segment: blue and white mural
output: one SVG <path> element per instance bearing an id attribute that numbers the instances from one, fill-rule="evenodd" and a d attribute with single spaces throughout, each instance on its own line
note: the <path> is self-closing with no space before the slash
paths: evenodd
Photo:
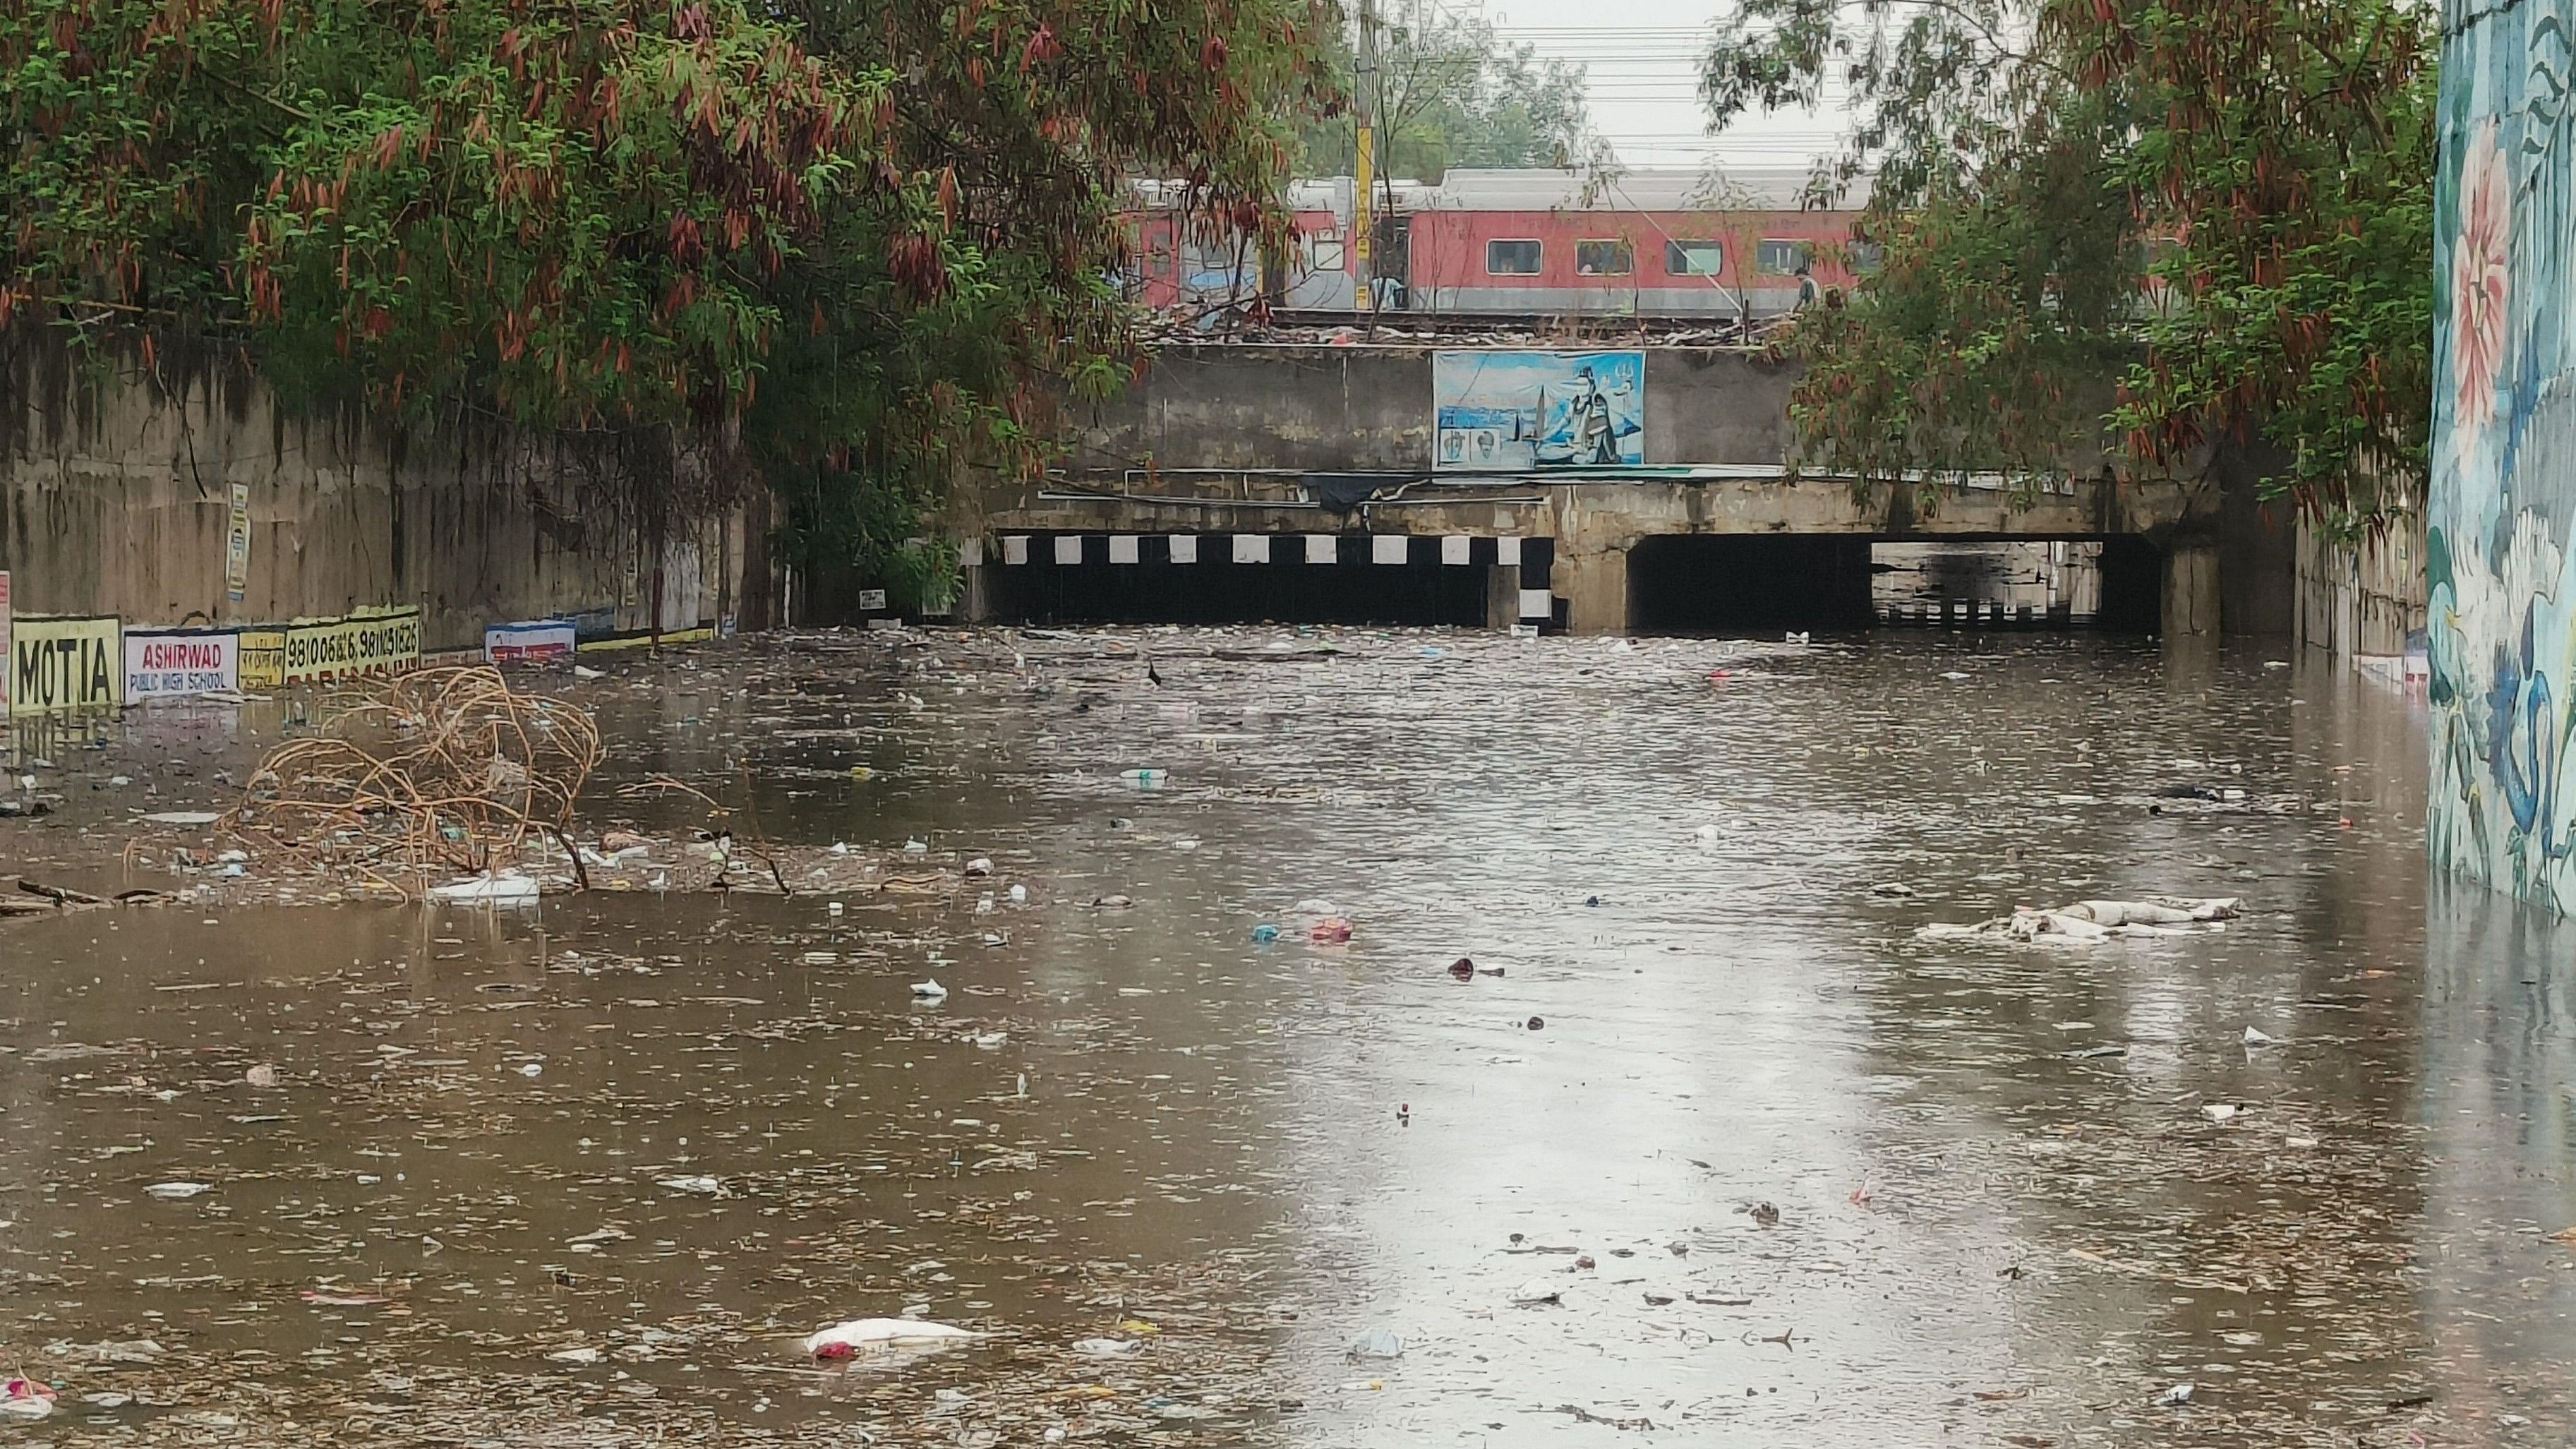
<path id="1" fill-rule="evenodd" d="M 2576 119 L 2576 0 L 2445 0 L 2436 245 L 2435 396 L 2427 559 L 2433 750 L 2429 837 L 2436 864 L 2563 910 L 2576 909 L 2575 787 L 2566 784 L 2576 665 L 2576 580 L 2569 577 L 2571 520 L 2576 520 L 2576 318 L 2568 268 L 2576 245 L 2576 184 L 2570 181 Z"/>
<path id="2" fill-rule="evenodd" d="M 1644 463 L 1644 353 L 1634 352 L 1442 351 L 1434 357 L 1434 469 L 1499 472 L 1636 465 Z"/>

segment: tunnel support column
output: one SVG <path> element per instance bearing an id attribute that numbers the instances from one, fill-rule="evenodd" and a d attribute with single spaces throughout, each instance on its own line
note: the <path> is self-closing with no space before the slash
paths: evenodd
<path id="1" fill-rule="evenodd" d="M 1567 552 L 1563 544 L 1551 572 L 1551 591 L 1568 602 L 1569 632 L 1579 635 L 1620 635 L 1630 630 L 1629 558 L 1625 548 L 1605 547 L 1579 553 Z"/>
<path id="2" fill-rule="evenodd" d="M 2176 539 L 2166 550 L 2164 584 L 2162 592 L 2162 633 L 2169 638 L 2216 636 L 2221 628 L 2220 551 L 2214 539 Z"/>
<path id="3" fill-rule="evenodd" d="M 956 615 L 960 623 L 979 624 L 992 622 L 996 616 L 992 571 L 980 562 L 961 567 L 957 596 Z"/>
<path id="4" fill-rule="evenodd" d="M 1520 589 L 1521 569 L 1519 565 L 1498 563 L 1487 569 L 1486 580 L 1485 624 L 1488 629 L 1500 631 L 1509 629 L 1520 621 Z"/>

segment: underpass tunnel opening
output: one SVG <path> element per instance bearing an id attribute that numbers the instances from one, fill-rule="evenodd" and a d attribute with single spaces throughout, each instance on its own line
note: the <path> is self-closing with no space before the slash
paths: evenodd
<path id="1" fill-rule="evenodd" d="M 1628 560 L 1630 626 L 1637 633 L 1715 634 L 1810 630 L 1840 631 L 1867 628 L 1871 622 L 1871 545 L 1865 536 L 1782 535 L 1681 535 L 1644 538 L 1631 549 Z"/>
<path id="2" fill-rule="evenodd" d="M 1063 533 L 1027 535 L 1025 560 L 990 569 L 997 616 L 1043 624 L 1230 624 L 1275 623 L 1485 627 L 1518 619 L 1526 590 L 1544 597 L 1550 558 L 1549 540 L 1517 539 L 1518 565 L 1502 563 L 1505 541 L 1492 538 L 1352 534 L 1200 535 L 1116 535 Z"/>
<path id="3" fill-rule="evenodd" d="M 2165 556 L 2142 536 L 2122 535 L 2072 539 L 1872 539 L 1864 535 L 1674 535 L 1640 541 L 1629 558 L 1630 626 L 1640 632 L 1691 633 L 1847 632 L 1876 627 L 2081 628 L 2152 634 L 2160 627 Z"/>

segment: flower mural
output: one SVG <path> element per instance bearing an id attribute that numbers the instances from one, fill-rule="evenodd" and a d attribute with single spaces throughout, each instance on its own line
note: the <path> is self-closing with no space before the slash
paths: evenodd
<path id="1" fill-rule="evenodd" d="M 2428 637 L 2435 718 L 2435 796 L 2448 808 L 2437 810 L 2429 840 L 2436 862 L 2546 900 L 2556 898 L 2571 839 L 2560 813 L 2560 771 L 2567 724 L 2541 641 L 2565 636 L 2568 618 L 2558 603 L 2567 560 L 2546 519 L 2526 509 L 2516 515 L 2501 557 L 2491 562 L 2482 549 L 2453 550 L 2451 538 L 2436 532 L 2430 540 Z"/>
<path id="2" fill-rule="evenodd" d="M 2506 350 L 2512 194 L 2510 175 L 2494 117 L 2483 119 L 2471 136 L 2463 159 L 2458 204 L 2458 228 L 2451 256 L 2451 354 L 2454 388 L 2453 427 L 2462 430 L 2479 429 L 2495 418 L 2497 389 Z"/>
<path id="3" fill-rule="evenodd" d="M 2456 12 L 2442 58 L 2435 274 L 2445 282 L 2435 320 L 2438 392 L 2426 518 L 2431 779 L 2427 843 L 2437 866 L 2564 911 L 2576 911 L 2576 781 L 2562 778 L 2576 767 L 2576 439 L 2576 289 L 2566 258 L 2576 246 L 2576 153 L 2560 142 L 2570 107 L 2565 69 L 2574 0 Z"/>

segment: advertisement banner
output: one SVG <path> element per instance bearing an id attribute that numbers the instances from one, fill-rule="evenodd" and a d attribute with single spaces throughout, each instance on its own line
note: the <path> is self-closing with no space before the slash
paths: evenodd
<path id="1" fill-rule="evenodd" d="M 570 659 L 576 650 L 576 626 L 566 619 L 518 622 L 487 627 L 484 636 L 484 658 L 489 663 L 540 662 Z"/>
<path id="2" fill-rule="evenodd" d="M 340 619 L 295 621 L 284 629 L 282 681 L 292 683 L 363 673 L 395 672 L 412 667 L 420 657 L 421 611 L 416 607 L 358 612 Z"/>
<path id="3" fill-rule="evenodd" d="M 244 600 L 252 541 L 248 484 L 233 483 L 229 490 L 226 566 L 227 595 L 231 602 L 238 603 Z"/>
<path id="4" fill-rule="evenodd" d="M 1643 352 L 1440 351 L 1434 356 L 1435 470 L 1513 472 L 1642 465 L 1645 460 L 1643 402 L 1645 361 Z"/>
<path id="5" fill-rule="evenodd" d="M 285 633 L 282 629 L 268 628 L 240 630 L 237 647 L 238 675 L 241 687 L 252 689 L 274 689 L 284 684 Z"/>
<path id="6" fill-rule="evenodd" d="M 122 700 L 121 622 L 113 616 L 87 617 L 20 616 L 13 622 L 9 666 L 11 711 L 18 712 L 116 707 Z"/>
<path id="7" fill-rule="evenodd" d="M 236 631 L 138 630 L 124 634 L 124 701 L 129 704 L 213 694 L 236 693 L 240 687 L 240 636 Z"/>

